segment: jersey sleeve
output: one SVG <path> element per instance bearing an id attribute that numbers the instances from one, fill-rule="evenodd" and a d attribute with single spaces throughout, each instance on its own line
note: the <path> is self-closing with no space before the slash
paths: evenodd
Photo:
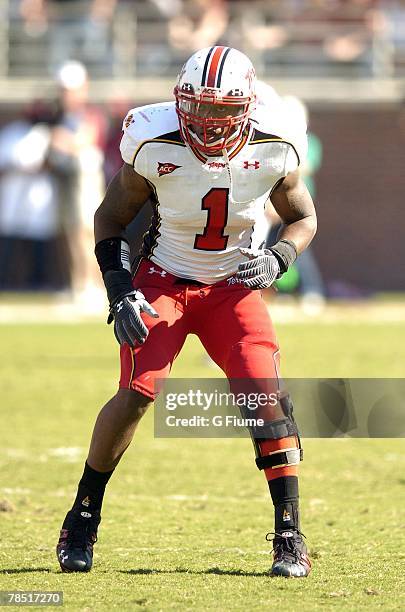
<path id="1" fill-rule="evenodd" d="M 306 159 L 308 151 L 307 122 L 305 108 L 299 100 L 291 96 L 287 96 L 284 98 L 283 109 L 284 109 L 282 122 L 283 126 L 283 135 L 286 140 L 291 143 L 294 148 L 299 159 L 299 164 L 303 165 Z"/>
<path id="2" fill-rule="evenodd" d="M 308 150 L 307 133 L 307 122 L 304 114 L 297 104 L 293 104 L 278 97 L 271 100 L 267 98 L 263 100 L 259 104 L 254 116 L 258 124 L 258 129 L 265 133 L 274 135 L 280 138 L 285 142 L 290 144 L 290 150 L 287 155 L 286 166 L 289 173 L 305 162 Z"/>
<path id="3" fill-rule="evenodd" d="M 286 131 L 286 140 L 293 146 L 289 148 L 295 151 L 295 157 L 298 158 L 298 165 L 303 165 L 306 159 L 308 151 L 308 142 L 306 129 L 306 125 L 300 124 L 293 126 L 289 127 Z M 290 160 L 293 156 L 290 154 Z"/>
<path id="4" fill-rule="evenodd" d="M 285 171 L 284 169 L 285 175 L 286 175 L 297 170 L 300 164 L 300 160 L 297 154 L 297 151 L 292 146 L 288 146 L 285 163 Z"/>
<path id="5" fill-rule="evenodd" d="M 132 166 L 137 173 L 144 175 L 146 171 L 146 165 L 143 156 L 139 156 L 138 153 L 142 145 L 146 138 L 143 132 L 142 127 L 139 123 L 143 121 L 136 109 L 132 109 L 127 113 L 122 126 L 123 133 L 120 145 L 120 150 L 123 161 Z"/>

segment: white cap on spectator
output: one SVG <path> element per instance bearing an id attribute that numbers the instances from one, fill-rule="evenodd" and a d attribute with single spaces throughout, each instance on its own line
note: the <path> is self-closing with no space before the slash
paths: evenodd
<path id="1" fill-rule="evenodd" d="M 58 72 L 57 78 L 60 86 L 66 89 L 79 89 L 86 83 L 87 79 L 87 71 L 84 65 L 77 61 L 68 61 L 62 65 Z"/>

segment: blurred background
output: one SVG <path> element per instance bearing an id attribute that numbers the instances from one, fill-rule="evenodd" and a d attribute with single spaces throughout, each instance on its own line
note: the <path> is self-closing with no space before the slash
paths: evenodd
<path id="1" fill-rule="evenodd" d="M 107 183 L 122 164 L 118 148 L 123 118 L 130 107 L 172 99 L 173 84 L 183 62 L 198 48 L 219 44 L 231 45 L 245 52 L 255 64 L 259 78 L 277 91 L 283 100 L 308 118 L 310 136 L 308 158 L 303 167 L 306 181 L 318 207 L 319 231 L 311 249 L 280 284 L 278 295 L 294 295 L 309 313 L 318 313 L 328 300 L 400 300 L 405 287 L 404 267 L 405 243 L 403 239 L 405 175 L 402 169 L 405 149 L 405 0 L 292 0 L 276 1 L 197 0 L 0 0 L 0 318 L 13 317 L 13 299 L 24 296 L 34 300 L 43 294 L 59 304 L 73 303 L 89 314 L 105 309 L 105 299 L 93 253 L 92 219 Z M 277 219 L 269 217 L 273 233 L 277 227 Z"/>

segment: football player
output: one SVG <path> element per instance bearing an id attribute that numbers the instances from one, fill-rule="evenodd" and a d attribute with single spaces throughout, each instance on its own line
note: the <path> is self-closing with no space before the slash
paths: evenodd
<path id="1" fill-rule="evenodd" d="M 124 119 L 121 149 L 124 164 L 110 184 L 95 217 L 95 251 L 107 291 L 110 307 L 108 322 L 113 322 L 116 339 L 120 344 L 121 374 L 118 393 L 102 408 L 96 422 L 85 467 L 73 505 L 64 520 L 56 553 L 63 571 L 90 571 L 105 487 L 128 445 L 143 414 L 159 392 L 158 381 L 166 378 L 189 333 L 197 334 L 212 359 L 222 368 L 234 389 L 238 381 L 249 381 L 259 391 L 278 378 L 279 349 L 271 320 L 260 290 L 270 287 L 290 266 L 311 241 L 316 231 L 316 217 L 313 202 L 299 175 L 299 165 L 305 154 L 305 132 L 299 134 L 287 117 L 273 113 L 263 103 L 256 108 L 255 71 L 249 59 L 236 49 L 217 46 L 196 51 L 182 68 L 174 90 L 175 101 L 132 109 Z M 250 431 L 255 446 L 257 467 L 265 473 L 275 510 L 274 558 L 270 574 L 296 577 L 307 576 L 311 566 L 300 528 L 298 501 L 298 465 L 303 455 L 289 395 L 279 393 L 277 405 L 263 408 L 264 427 Z M 149 230 L 145 236 L 140 263 L 131 275 L 129 246 L 124 231 L 150 197 L 154 203 L 154 216 Z M 269 249 L 262 249 L 264 207 L 268 198 L 285 224 L 278 241 Z"/>

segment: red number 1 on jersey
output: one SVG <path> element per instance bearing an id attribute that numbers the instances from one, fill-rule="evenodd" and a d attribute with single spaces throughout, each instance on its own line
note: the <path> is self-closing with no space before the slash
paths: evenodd
<path id="1" fill-rule="evenodd" d="M 228 204 L 229 188 L 213 188 L 202 198 L 202 210 L 208 210 L 207 222 L 202 234 L 195 235 L 194 249 L 213 251 L 222 250 L 226 248 L 229 236 L 224 234 L 224 229 L 227 223 L 228 215 Z"/>

